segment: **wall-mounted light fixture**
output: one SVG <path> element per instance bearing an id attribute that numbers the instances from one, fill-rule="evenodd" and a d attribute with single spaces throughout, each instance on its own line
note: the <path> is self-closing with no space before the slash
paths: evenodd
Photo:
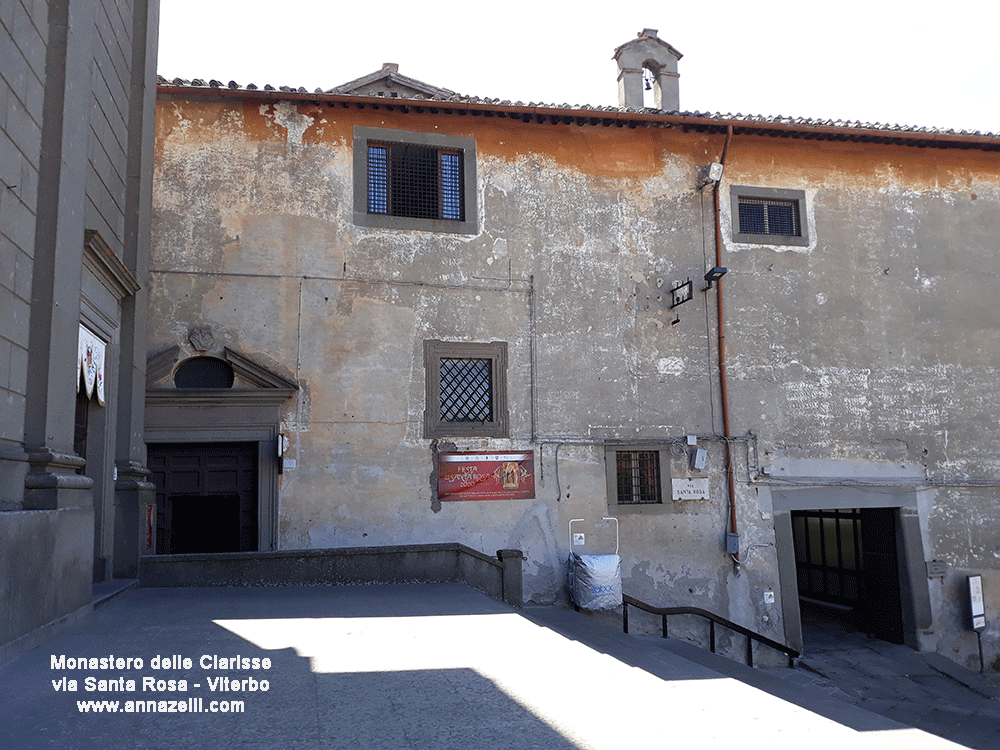
<path id="1" fill-rule="evenodd" d="M 278 473 L 283 474 L 285 466 L 285 453 L 287 452 L 289 445 L 289 438 L 282 433 L 277 434 L 276 446 L 276 450 L 278 462 Z"/>
<path id="2" fill-rule="evenodd" d="M 728 269 L 723 267 L 715 267 L 709 271 L 703 276 L 708 285 L 701 290 L 705 292 L 712 288 L 713 282 L 717 281 L 723 277 L 727 273 Z"/>
<path id="3" fill-rule="evenodd" d="M 700 169 L 700 178 L 698 187 L 702 188 L 709 184 L 719 182 L 723 174 L 723 164 L 714 162 L 705 166 Z"/>

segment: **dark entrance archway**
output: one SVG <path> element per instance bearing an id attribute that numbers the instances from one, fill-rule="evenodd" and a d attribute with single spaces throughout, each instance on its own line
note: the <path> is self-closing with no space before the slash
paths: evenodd
<path id="1" fill-rule="evenodd" d="M 809 626 L 842 628 L 846 632 L 863 632 L 872 637 L 898 644 L 904 643 L 904 635 L 897 541 L 897 508 L 841 508 L 841 509 L 792 511 L 791 515 L 796 563 L 796 577 L 806 639 Z"/>
<path id="2" fill-rule="evenodd" d="M 157 531 L 156 550 L 158 554 L 212 553 L 258 550 L 258 531 L 257 464 L 259 444 L 251 442 L 174 444 L 148 444 L 148 466 L 156 491 L 157 513 Z"/>

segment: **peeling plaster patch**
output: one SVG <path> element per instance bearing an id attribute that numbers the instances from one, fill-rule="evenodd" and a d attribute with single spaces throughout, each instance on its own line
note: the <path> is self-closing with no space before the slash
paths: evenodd
<path id="1" fill-rule="evenodd" d="M 291 102 L 282 101 L 275 104 L 274 109 L 274 118 L 276 123 L 284 127 L 287 132 L 287 142 L 293 151 L 301 149 L 303 136 L 314 121 L 312 117 L 299 113 L 297 105 Z"/>
<path id="2" fill-rule="evenodd" d="M 980 531 L 984 528 L 994 528 L 997 523 L 997 514 L 991 497 L 982 495 L 975 491 L 954 489 L 948 491 L 936 501 L 929 520 L 936 543 L 936 554 L 947 560 L 950 566 L 959 569 L 978 569 L 984 566 L 989 566 L 996 557 L 995 540 L 987 540 Z"/>
<path id="3" fill-rule="evenodd" d="M 924 290 L 933 290 L 941 278 L 938 276 L 923 276 L 921 273 L 919 268 L 915 268 L 914 281 Z"/>
<path id="4" fill-rule="evenodd" d="M 527 578 L 535 582 L 536 586 L 531 592 L 529 598 L 537 602 L 544 601 L 550 602 L 555 601 L 562 586 L 562 577 L 553 573 L 562 569 L 562 560 L 555 530 L 548 506 L 544 502 L 540 502 L 524 513 L 514 526 L 506 539 L 506 547 L 532 552 L 532 556 L 528 558 L 526 567 L 531 569 L 531 574 Z"/>
<path id="5" fill-rule="evenodd" d="M 492 255 L 486 259 L 487 264 L 491 265 L 495 262 L 507 256 L 508 251 L 507 240 L 503 238 L 497 238 L 494 242 Z"/>
<path id="6" fill-rule="evenodd" d="M 483 179 L 484 187 L 487 183 L 490 188 L 498 191 L 506 196 L 515 190 L 515 176 L 508 163 L 504 160 L 485 157 L 482 160 Z"/>
<path id="7" fill-rule="evenodd" d="M 666 357 L 660 358 L 657 362 L 657 372 L 661 375 L 673 375 L 678 376 L 684 373 L 685 367 L 685 362 L 683 358 L 679 357 Z"/>
<path id="8" fill-rule="evenodd" d="M 271 143 L 249 143 L 236 123 L 217 123 L 209 133 L 206 125 L 182 134 L 176 126 L 168 136 L 158 163 L 154 184 L 156 219 L 165 229 L 154 235 L 154 254 L 164 263 L 181 268 L 219 270 L 221 264 L 238 264 L 241 271 L 250 271 L 244 251 L 247 217 L 270 215 L 278 222 L 291 215 L 306 216 L 326 222 L 322 231 L 329 236 L 338 236 L 346 224 L 339 200 L 334 197 L 346 191 L 348 169 L 331 170 L 342 147 L 315 148 L 317 159 L 299 165 L 295 181 L 288 178 L 287 149 Z M 284 119 L 293 130 L 298 127 L 298 143 L 309 117 L 290 115 Z M 261 263 L 252 267 L 273 271 L 274 254 L 259 258 Z M 201 205 L 201 211 L 191 211 L 193 204 Z"/>
<path id="9" fill-rule="evenodd" d="M 927 437 L 926 424 L 947 424 L 952 417 L 957 398 L 955 386 L 963 377 L 950 366 L 893 367 L 880 369 L 860 368 L 812 368 L 796 363 L 793 372 L 790 363 L 764 375 L 751 369 L 752 379 L 776 379 L 782 383 L 782 411 L 789 423 L 809 432 L 814 443 L 843 444 L 843 435 L 854 433 L 859 439 L 858 446 L 882 445 L 888 440 L 908 440 L 915 435 Z M 959 476 L 970 468 L 955 466 L 948 471 Z"/>

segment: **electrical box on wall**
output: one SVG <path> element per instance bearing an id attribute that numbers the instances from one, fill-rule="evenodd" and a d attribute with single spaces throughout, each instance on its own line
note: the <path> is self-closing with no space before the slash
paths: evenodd
<path id="1" fill-rule="evenodd" d="M 704 470 L 707 458 L 707 450 L 700 448 L 695 448 L 689 452 L 689 464 L 690 468 L 699 471 Z"/>
<path id="2" fill-rule="evenodd" d="M 732 555 L 739 555 L 739 533 L 727 532 L 726 537 L 726 553 Z"/>

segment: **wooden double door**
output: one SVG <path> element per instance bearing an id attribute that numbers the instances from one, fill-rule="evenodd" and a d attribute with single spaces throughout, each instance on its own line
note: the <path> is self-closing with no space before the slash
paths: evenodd
<path id="1" fill-rule="evenodd" d="M 258 462 L 259 444 L 255 442 L 179 443 L 149 444 L 147 448 L 147 463 L 156 492 L 157 520 L 156 550 L 158 554 L 212 553 L 258 550 Z"/>

